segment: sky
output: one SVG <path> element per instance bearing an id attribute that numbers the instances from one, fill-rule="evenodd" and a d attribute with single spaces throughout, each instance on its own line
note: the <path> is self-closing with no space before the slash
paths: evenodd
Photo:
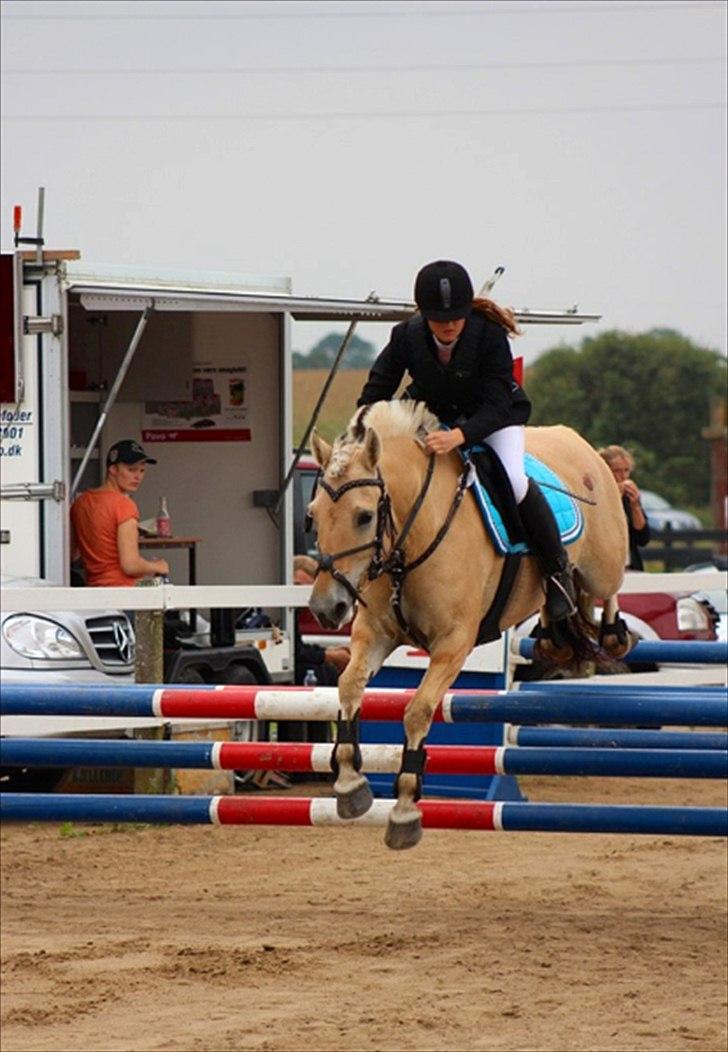
<path id="1" fill-rule="evenodd" d="M 288 276 L 299 295 L 410 298 L 415 272 L 431 259 L 450 258 L 464 263 L 478 287 L 499 265 L 506 269 L 493 294 L 504 305 L 542 309 L 578 308 L 604 316 L 596 325 L 530 328 L 516 345 L 527 364 L 549 347 L 610 329 L 675 328 L 702 345 L 726 352 L 726 3 L 713 0 L 540 0 L 250 1 L 238 0 L 104 0 L 7 0 L 2 5 L 2 248 L 12 249 L 12 204 L 24 205 L 26 233 L 34 233 L 37 186 L 45 185 L 47 246 L 80 249 L 86 261 Z M 292 345 L 304 352 L 335 325 L 295 323 Z M 358 334 L 383 346 L 389 326 L 362 323 Z"/>

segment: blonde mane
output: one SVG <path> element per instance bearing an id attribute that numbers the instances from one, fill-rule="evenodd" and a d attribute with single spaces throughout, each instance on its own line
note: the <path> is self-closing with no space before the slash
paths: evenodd
<path id="1" fill-rule="evenodd" d="M 400 437 L 409 437 L 420 442 L 425 435 L 439 427 L 439 421 L 428 409 L 425 403 L 406 400 L 378 401 L 371 405 L 358 409 L 350 421 L 344 434 L 334 441 L 331 458 L 326 472 L 333 477 L 343 474 L 348 466 L 354 449 L 363 441 L 366 428 L 370 427 L 375 430 L 381 439 Z"/>

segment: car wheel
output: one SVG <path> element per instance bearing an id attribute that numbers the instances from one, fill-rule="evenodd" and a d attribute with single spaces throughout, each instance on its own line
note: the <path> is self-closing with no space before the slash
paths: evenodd
<path id="1" fill-rule="evenodd" d="M 206 683 L 206 681 L 200 670 L 194 666 L 185 666 L 178 674 L 174 682 L 179 684 L 202 685 Z"/>

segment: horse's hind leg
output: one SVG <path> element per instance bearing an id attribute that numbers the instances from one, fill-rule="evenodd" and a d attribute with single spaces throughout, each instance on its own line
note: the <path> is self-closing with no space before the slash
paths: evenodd
<path id="1" fill-rule="evenodd" d="M 369 810 L 373 801 L 373 795 L 367 779 L 360 771 L 361 763 L 359 745 L 359 713 L 363 691 L 368 681 L 378 670 L 395 645 L 393 641 L 385 637 L 376 637 L 360 624 L 353 633 L 351 658 L 339 681 L 340 714 L 337 723 L 337 733 L 332 759 L 332 768 L 335 774 L 334 791 L 337 802 L 337 813 L 340 818 L 351 819 L 361 816 Z"/>
<path id="2" fill-rule="evenodd" d="M 433 649 L 429 667 L 407 709 L 404 718 L 405 740 L 401 768 L 396 781 L 397 800 L 390 814 L 385 839 L 388 847 L 398 850 L 415 846 L 423 836 L 421 815 L 416 803 L 420 796 L 425 757 L 424 745 L 431 726 L 433 714 L 442 696 L 456 678 L 471 647 L 472 640 L 461 642 L 450 639 Z"/>
<path id="3" fill-rule="evenodd" d="M 604 601 L 598 641 L 611 658 L 622 658 L 632 647 L 635 641 L 620 613 L 617 596 L 611 596 Z"/>

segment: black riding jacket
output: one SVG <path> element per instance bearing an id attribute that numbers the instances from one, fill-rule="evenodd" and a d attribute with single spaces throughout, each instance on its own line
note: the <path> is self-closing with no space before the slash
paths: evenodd
<path id="1" fill-rule="evenodd" d="M 394 395 L 406 370 L 413 380 L 406 393 L 412 399 L 425 402 L 442 423 L 462 428 L 466 446 L 478 443 L 493 432 L 507 426 L 525 424 L 530 416 L 531 405 L 524 391 L 513 378 L 513 359 L 504 327 L 475 310 L 469 316 L 447 365 L 440 364 L 435 343 L 425 319 L 420 314 L 394 327 L 388 344 L 375 361 L 357 404 L 361 406 L 388 399 Z"/>

